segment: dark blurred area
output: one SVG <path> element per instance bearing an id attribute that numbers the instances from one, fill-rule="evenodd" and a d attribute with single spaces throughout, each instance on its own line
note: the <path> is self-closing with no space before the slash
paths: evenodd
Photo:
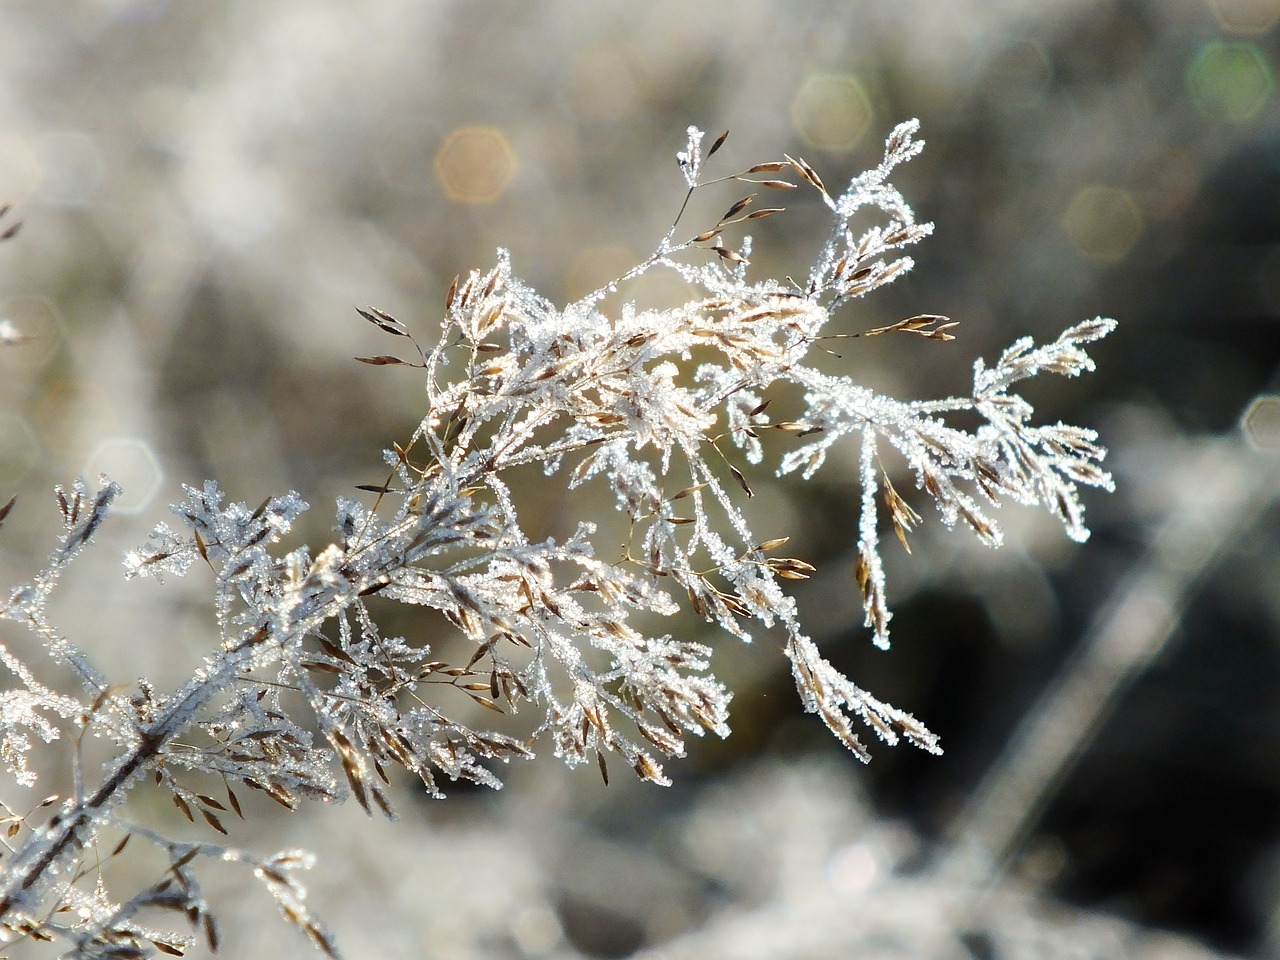
<path id="1" fill-rule="evenodd" d="M 1039 418 L 1097 427 L 1118 491 L 1087 496 L 1092 540 L 1073 545 L 1049 519 L 1005 508 L 1006 545 L 996 553 L 932 521 L 914 536 L 911 557 L 886 542 L 895 648 L 882 654 L 867 643 L 850 575 L 856 531 L 856 454 L 805 483 L 752 476 L 763 515 L 821 575 L 795 589 L 811 631 L 835 666 L 942 735 L 944 757 L 879 745 L 864 769 L 802 711 L 771 637 L 745 649 L 718 638 L 718 671 L 736 691 L 733 736 L 670 766 L 671 790 L 599 782 L 542 756 L 498 795 L 459 790 L 441 805 L 400 798 L 406 824 L 368 825 L 351 809 L 272 821 L 296 845 L 322 847 L 314 897 L 352 956 L 752 956 L 748 931 L 774 930 L 777 956 L 825 956 L 829 948 L 794 931 L 831 928 L 832 948 L 861 956 L 847 917 L 895 890 L 924 917 L 936 902 L 915 881 L 932 861 L 1008 827 L 993 874 L 1072 916 L 1000 899 L 962 940 L 972 957 L 1064 956 L 1083 943 L 1098 956 L 1280 956 L 1280 321 L 1280 0 L 1207 0 L 732 3 L 319 2 L 291 5 L 112 0 L 0 3 L 0 192 L 24 227 L 0 248 L 0 320 L 33 340 L 0 348 L 0 501 L 19 497 L 0 539 L 0 583 L 29 577 L 51 544 L 52 484 L 105 471 L 124 485 L 123 513 L 64 594 L 60 623 L 114 675 L 177 684 L 217 635 L 199 584 L 123 585 L 118 563 L 188 484 L 215 477 L 231 498 L 253 502 L 292 487 L 313 503 L 298 538 L 325 543 L 333 498 L 384 478 L 380 452 L 418 423 L 422 391 L 411 370 L 363 367 L 351 358 L 391 349 L 351 308 L 373 303 L 432 339 L 450 280 L 510 249 L 516 274 L 557 303 L 603 285 L 649 253 L 678 211 L 684 188 L 673 157 L 689 124 L 730 133 L 718 170 L 801 153 L 832 186 L 878 161 L 884 137 L 898 120 L 919 116 L 927 149 L 894 179 L 921 218 L 937 223 L 908 276 L 836 318 L 845 333 L 935 311 L 961 321 L 958 341 L 860 340 L 828 363 L 904 400 L 965 392 L 973 359 L 1100 314 L 1121 321 L 1087 378 L 1031 384 Z M 826 233 L 820 206 L 800 192 L 754 230 L 756 275 L 801 276 Z M 871 945 L 929 926 L 910 913 L 869 907 L 886 927 L 856 933 Z M 674 303 L 682 285 L 647 281 L 627 296 Z M 691 224 L 738 198 L 731 188 L 690 209 Z M 275 944 L 274 922 L 260 906 L 262 929 L 240 943 Z M 284 955 L 307 955 L 280 923 Z M 583 508 L 547 497 L 547 516 Z"/>

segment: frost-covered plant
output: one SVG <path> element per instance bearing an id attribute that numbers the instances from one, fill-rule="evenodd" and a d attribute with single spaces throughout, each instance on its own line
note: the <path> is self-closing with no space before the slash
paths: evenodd
<path id="1" fill-rule="evenodd" d="M 899 402 L 809 364 L 834 311 L 908 271 L 912 261 L 899 251 L 928 235 L 888 177 L 922 149 L 912 121 L 892 131 L 881 163 L 833 197 L 807 162 L 789 157 L 705 181 L 703 133 L 693 128 L 679 161 L 689 192 L 726 180 L 777 190 L 812 188 L 829 210 L 834 224 L 805 282 L 748 279 L 749 240 L 727 248 L 720 235 L 733 226 L 778 212 L 743 197 L 706 231 L 677 242 L 680 217 L 652 255 L 618 282 L 658 269 L 673 270 L 698 292 L 688 302 L 667 309 L 600 312 L 612 286 L 559 309 L 513 276 L 508 256 L 450 288 L 436 346 L 422 349 L 405 324 L 374 308 L 363 317 L 414 348 L 411 358 L 367 357 L 364 362 L 422 368 L 427 412 L 410 438 L 387 453 L 388 478 L 364 488 L 374 502 L 339 501 L 334 542 L 316 552 L 274 549 L 307 505 L 293 492 L 253 507 L 225 501 L 216 483 L 186 489 L 177 530 L 162 523 L 126 560 L 127 576 L 186 575 L 195 566 L 211 577 L 221 642 L 187 684 L 168 695 L 141 681 L 115 685 L 47 620 L 47 601 L 63 570 L 92 539 L 118 490 L 111 481 L 57 491 L 65 534 L 47 569 L 6 596 L 0 615 L 35 632 L 52 658 L 74 670 L 84 689 L 71 694 L 48 688 L 4 646 L 0 658 L 15 684 L 0 695 L 0 747 L 7 768 L 27 787 L 30 740 L 93 734 L 117 745 L 99 780 L 25 815 L 6 807 L 9 838 L 0 885 L 0 924 L 9 936 L 65 939 L 73 957 L 129 957 L 180 951 L 189 938 L 145 927 L 143 912 L 178 910 L 216 946 L 216 929 L 192 867 L 204 856 L 248 862 L 294 921 L 331 954 L 333 942 L 306 909 L 292 870 L 307 861 L 296 851 L 263 858 L 204 842 L 176 842 L 125 820 L 120 807 L 131 787 L 149 780 L 186 814 L 222 832 L 247 788 L 293 808 L 303 797 L 337 801 L 350 792 L 364 809 L 393 814 L 385 787 L 392 767 L 405 767 L 435 796 L 442 777 L 499 786 L 494 762 L 528 757 L 545 741 L 570 765 L 615 756 L 646 780 L 668 783 L 660 760 L 684 754 L 687 734 L 728 734 L 729 693 L 710 671 L 710 648 L 654 629 L 683 608 L 745 640 L 755 628 L 777 629 L 803 702 L 863 761 L 869 756 L 851 721 L 865 722 L 879 738 L 938 752 L 937 738 L 912 716 L 875 698 L 832 667 L 805 633 L 782 581 L 807 577 L 810 564 L 776 554 L 786 537 L 754 533 L 736 501 L 753 495 L 741 466 L 761 463 L 769 430 L 792 441 L 777 470 L 812 477 L 836 442 L 857 435 L 862 493 L 855 577 L 875 644 L 888 647 L 890 617 L 878 536 L 884 517 L 902 540 L 921 517 L 889 480 L 882 459 L 895 450 L 948 526 L 960 519 L 993 547 L 1001 538 L 990 509 L 1004 499 L 1048 506 L 1075 540 L 1086 537 L 1076 485 L 1110 486 L 1092 430 L 1031 424 L 1031 406 L 1010 388 L 1045 371 L 1071 376 L 1093 368 L 1083 346 L 1112 330 L 1111 320 L 1082 322 L 1043 347 L 1020 339 L 991 366 L 976 362 L 971 396 Z M 532 541 L 521 528 L 516 502 L 521 468 L 540 468 L 570 488 L 606 483 L 628 528 L 623 547 L 600 546 L 589 520 L 564 537 Z M 161 882 L 121 901 L 98 882 L 97 866 L 135 835 L 161 847 L 171 865 Z M 381 632 L 374 611 L 387 601 L 428 607 L 451 623 L 455 635 L 434 648 Z M 860 335 L 909 332 L 934 340 L 952 340 L 948 318 L 923 314 Z M 856 234 L 850 223 L 868 209 L 883 221 Z M 949 423 L 961 411 L 982 420 L 973 431 Z"/>

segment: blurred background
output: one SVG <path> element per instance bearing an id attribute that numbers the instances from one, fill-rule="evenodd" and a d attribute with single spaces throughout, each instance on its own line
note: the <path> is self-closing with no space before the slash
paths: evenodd
<path id="1" fill-rule="evenodd" d="M 215 477 L 231 498 L 255 503 L 292 487 L 313 503 L 298 539 L 327 543 L 333 498 L 384 478 L 379 452 L 410 432 L 424 411 L 414 370 L 360 366 L 351 358 L 395 349 L 352 309 L 373 303 L 431 339 L 450 280 L 510 249 L 516 274 L 558 303 L 606 283 L 654 249 L 684 197 L 674 157 L 688 124 L 731 133 L 713 171 L 802 154 L 833 187 L 875 162 L 894 123 L 919 116 L 927 149 L 894 180 L 937 233 L 915 250 L 916 271 L 836 318 L 845 333 L 930 311 L 962 321 L 954 344 L 887 338 L 854 342 L 832 366 L 903 399 L 965 392 L 973 359 L 1100 314 L 1120 319 L 1119 332 L 1096 346 L 1097 374 L 1030 387 L 1040 417 L 1099 428 L 1119 489 L 1086 497 L 1093 539 L 1074 545 L 1049 518 L 1007 507 L 1000 552 L 930 522 L 914 536 L 912 557 L 886 543 L 895 648 L 882 654 L 867 643 L 850 578 L 858 501 L 853 471 L 836 463 L 807 485 L 751 476 L 770 529 L 821 572 L 794 590 L 810 630 L 837 667 L 942 735 L 942 758 L 879 745 L 865 768 L 800 711 L 783 659 L 767 638 L 748 649 L 717 637 L 717 670 L 737 691 L 729 741 L 699 743 L 665 790 L 562 768 L 549 754 L 507 774 L 501 793 L 455 788 L 434 803 L 400 783 L 400 824 L 367 822 L 357 809 L 258 810 L 231 840 L 260 850 L 295 845 L 317 850 L 310 901 L 351 957 L 1139 957 L 1280 956 L 1280 323 L 1280 0 L 975 0 L 520 3 L 509 0 L 195 4 L 162 0 L 0 0 L 0 194 L 23 229 L 0 248 L 0 436 L 0 500 L 19 499 L 0 536 L 0 584 L 31 577 L 54 542 L 53 484 L 105 471 L 125 487 L 121 510 L 63 586 L 55 621 L 114 677 L 178 684 L 217 638 L 203 580 L 123 583 L 120 554 L 143 540 L 184 484 Z M 232 870 L 212 878 L 228 956 L 311 955 L 251 881 Z M 819 204 L 798 190 L 786 215 L 756 224 L 753 273 L 802 276 L 826 232 Z M 178 833 L 194 829 L 141 791 L 131 802 Z M 689 214 L 710 221 L 741 194 L 728 189 Z M 672 301 L 684 291 L 658 282 L 620 295 Z"/>

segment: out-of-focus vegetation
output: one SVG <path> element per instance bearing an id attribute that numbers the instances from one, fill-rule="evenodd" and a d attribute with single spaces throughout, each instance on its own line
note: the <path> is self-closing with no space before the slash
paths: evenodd
<path id="1" fill-rule="evenodd" d="M 800 153 L 834 184 L 871 163 L 895 121 L 918 115 L 929 148 L 898 179 L 919 215 L 938 224 L 907 279 L 846 312 L 849 333 L 927 311 L 958 318 L 963 347 L 907 340 L 840 341 L 843 368 L 900 397 L 964 390 L 969 358 L 1101 313 L 1121 320 L 1088 381 L 1043 385 L 1040 410 L 1101 429 L 1120 490 L 1090 502 L 1093 541 L 1075 546 L 1052 523 L 1006 511 L 1009 544 L 998 554 L 927 524 L 889 578 L 898 615 L 892 656 L 869 648 L 851 581 L 857 476 L 761 489 L 757 499 L 822 575 L 795 591 L 828 657 L 943 736 L 942 759 L 884 750 L 863 770 L 795 710 L 781 659 L 720 646 L 735 699 L 732 737 L 674 766 L 668 792 L 535 764 L 499 793 L 402 806 L 407 824 L 367 824 L 352 807 L 276 818 L 271 833 L 317 850 L 329 869 L 310 879 L 314 903 L 352 956 L 620 956 L 641 948 L 715 955 L 734 930 L 776 930 L 771 956 L 810 957 L 891 932 L 848 924 L 850 916 L 902 917 L 897 934 L 911 956 L 950 902 L 945 881 L 995 877 L 1002 898 L 967 910 L 937 937 L 964 937 L 977 956 L 1043 956 L 1090 936 L 1114 957 L 1197 948 L 1139 928 L 1171 928 L 1223 949 L 1271 956 L 1280 897 L 1280 610 L 1276 482 L 1280 285 L 1280 102 L 1275 95 L 1280 7 L 1272 0 L 1105 2 L 610 4 L 429 3 L 191 4 L 143 1 L 0 4 L 0 198 L 14 201 L 23 232 L 0 248 L 0 318 L 34 340 L 0 349 L 0 502 L 19 496 L 0 539 L 0 584 L 22 580 L 48 553 L 48 490 L 78 474 L 110 473 L 138 522 L 118 517 L 65 591 L 57 621 L 115 675 L 180 681 L 214 639 L 199 593 L 124 583 L 114 559 L 141 540 L 183 483 L 215 476 L 233 498 L 254 502 L 293 486 L 318 505 L 379 477 L 379 451 L 418 421 L 423 392 L 412 371 L 361 367 L 350 359 L 383 346 L 350 307 L 373 302 L 409 324 L 434 329 L 450 279 L 510 248 L 518 273 L 558 301 L 593 290 L 645 255 L 671 224 L 684 189 L 672 156 L 689 124 L 733 131 L 721 155 L 743 161 Z M 800 198 L 754 230 L 760 266 L 781 275 L 808 262 L 817 206 Z M 251 893 L 231 956 L 305 950 Z M 967 862 L 956 836 L 997 833 L 1011 823 L 998 869 Z M 1083 912 L 1066 917 L 1012 900 L 1016 888 L 1067 900 Z M 658 303 L 683 292 L 654 283 L 640 293 Z M 547 529 L 570 521 L 545 503 Z"/>

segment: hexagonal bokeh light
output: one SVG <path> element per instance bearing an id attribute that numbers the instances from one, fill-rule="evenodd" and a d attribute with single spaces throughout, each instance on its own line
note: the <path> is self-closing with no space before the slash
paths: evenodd
<path id="1" fill-rule="evenodd" d="M 113 510 L 118 513 L 138 513 L 145 509 L 158 495 L 164 475 L 163 470 L 150 445 L 146 441 L 133 437 L 121 437 L 102 440 L 88 456 L 82 471 L 84 477 L 104 474 L 121 486 L 123 492 L 113 505 Z"/>
<path id="2" fill-rule="evenodd" d="M 1210 0 L 1209 6 L 1224 31 L 1243 35 L 1259 35 L 1266 32 L 1280 20 L 1280 0 Z"/>
<path id="3" fill-rule="evenodd" d="M 791 111 L 793 127 L 806 143 L 817 149 L 839 152 L 851 150 L 868 130 L 872 117 L 872 108 L 867 93 L 857 78 L 850 74 L 815 74 L 807 78 L 792 102 Z"/>
<path id="4" fill-rule="evenodd" d="M 505 135 L 495 127 L 460 127 L 450 134 L 435 156 L 435 170 L 442 187 L 450 200 L 458 203 L 478 205 L 493 203 L 504 193 L 514 176 L 516 165 L 515 156 Z"/>
<path id="5" fill-rule="evenodd" d="M 1263 394 L 1255 398 L 1246 410 L 1241 419 L 1241 428 L 1251 446 L 1258 451 L 1268 453 L 1280 453 L 1280 394 Z"/>
<path id="6" fill-rule="evenodd" d="M 1128 255 L 1143 229 L 1143 216 L 1136 202 L 1128 192 L 1114 187 L 1095 185 L 1081 189 L 1073 198 L 1064 216 L 1063 224 L 1072 242 L 1082 254 L 1092 260 L 1103 263 L 1117 263 Z"/>
<path id="7" fill-rule="evenodd" d="M 1228 123 L 1243 124 L 1253 121 L 1259 114 L 1274 90 L 1275 80 L 1271 66 L 1257 45 L 1247 42 L 1212 41 L 1202 46 L 1187 70 L 1187 85 L 1192 100 L 1202 113 Z"/>

